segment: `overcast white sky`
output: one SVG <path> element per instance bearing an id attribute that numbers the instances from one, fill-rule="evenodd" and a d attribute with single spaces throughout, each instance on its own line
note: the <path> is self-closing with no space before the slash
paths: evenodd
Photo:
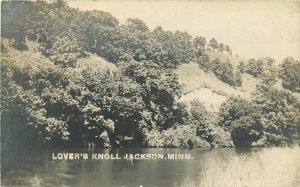
<path id="1" fill-rule="evenodd" d="M 176 31 L 174 30 L 186 31 L 195 37 L 196 35 L 205 36 L 208 40 L 214 36 L 218 41 L 231 45 L 234 54 L 247 58 L 266 56 L 270 56 L 279 61 L 288 56 L 292 56 L 300 60 L 300 1 L 265 1 L 261 2 L 257 1 L 213 1 L 177 0 L 173 1 L 167 0 L 102 0 L 94 1 L 68 0 L 69 6 L 85 10 L 91 10 L 95 9 L 109 12 L 114 16 L 122 23 L 128 18 L 139 18 L 143 20 L 151 30 L 160 25 L 166 30 Z"/>

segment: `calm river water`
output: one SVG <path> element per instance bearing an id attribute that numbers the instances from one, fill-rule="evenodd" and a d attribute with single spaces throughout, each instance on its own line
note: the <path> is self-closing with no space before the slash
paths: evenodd
<path id="1" fill-rule="evenodd" d="M 201 172 L 205 171 L 204 163 L 223 163 L 228 161 L 226 160 L 234 155 L 244 154 L 250 155 L 253 150 L 237 150 L 233 148 L 203 149 L 156 149 L 111 149 L 81 150 L 61 150 L 33 151 L 28 153 L 20 152 L 22 153 L 2 154 L 2 186 L 70 186 L 87 187 L 91 186 L 112 187 L 141 187 L 155 187 L 182 186 L 182 181 L 192 181 L 196 185 L 201 179 Z M 92 160 L 91 158 L 84 160 L 82 156 L 80 160 L 52 160 L 52 154 L 57 155 L 59 153 L 87 153 L 90 155 L 94 153 L 106 153 L 119 154 L 123 158 L 119 160 Z M 190 154 L 193 159 L 183 160 L 131 160 L 123 159 L 124 154 L 136 154 L 134 153 L 145 154 Z"/>

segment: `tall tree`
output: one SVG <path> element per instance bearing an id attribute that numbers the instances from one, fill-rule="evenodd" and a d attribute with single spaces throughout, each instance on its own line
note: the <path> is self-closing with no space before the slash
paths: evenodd
<path id="1" fill-rule="evenodd" d="M 231 56 L 232 54 L 232 50 L 231 50 L 229 45 L 226 45 L 225 48 L 226 52 L 230 54 Z"/>
<path id="2" fill-rule="evenodd" d="M 217 50 L 218 48 L 218 43 L 216 39 L 214 38 L 212 38 L 209 42 L 209 46 L 211 47 L 214 52 L 216 48 Z"/>
<path id="3" fill-rule="evenodd" d="M 201 36 L 198 36 L 194 38 L 193 42 L 193 46 L 198 49 L 205 49 L 206 43 L 207 45 L 206 38 Z"/>
<path id="4" fill-rule="evenodd" d="M 300 92 L 300 61 L 298 61 L 293 58 L 285 58 L 280 67 L 280 75 L 283 80 L 283 86 L 291 90 Z"/>
<path id="5" fill-rule="evenodd" d="M 262 137 L 262 129 L 263 127 L 259 116 L 261 111 L 253 103 L 239 97 L 230 97 L 227 102 L 223 103 L 220 108 L 219 119 L 219 123 L 226 131 L 230 132 L 235 146 L 240 147 L 249 147 L 254 142 L 258 140 Z"/>
<path id="6" fill-rule="evenodd" d="M 222 43 L 221 43 L 217 46 L 219 47 L 218 51 L 222 53 L 223 53 L 223 52 L 225 49 L 225 45 Z"/>

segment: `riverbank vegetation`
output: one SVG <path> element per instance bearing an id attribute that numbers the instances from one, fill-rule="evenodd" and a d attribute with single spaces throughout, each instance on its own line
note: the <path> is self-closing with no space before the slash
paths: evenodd
<path id="1" fill-rule="evenodd" d="M 141 19 L 128 19 L 123 25 L 109 13 L 100 11 L 81 11 L 71 8 L 63 1 L 60 0 L 54 3 L 38 2 L 2 2 L 1 51 L 1 102 L 2 146 L 7 147 L 24 147 L 31 145 L 39 146 L 110 147 L 216 147 L 234 146 L 243 147 L 293 144 L 300 141 L 299 61 L 292 58 L 286 58 L 279 67 L 272 58 L 252 59 L 236 65 L 229 58 L 225 61 L 213 56 L 217 50 L 219 54 L 232 56 L 232 48 L 212 38 L 207 45 L 206 38 L 200 36 L 192 37 L 189 33 L 177 31 L 173 32 L 164 30 L 159 26 L 151 31 Z M 204 103 L 194 100 L 190 102 L 180 102 L 185 85 L 180 82 L 177 71 L 182 65 L 195 61 L 201 69 L 215 77 L 232 89 L 237 90 L 242 87 L 245 74 L 250 75 L 259 81 L 250 98 L 242 98 L 236 95 L 224 95 L 227 99 L 216 112 L 209 111 Z"/>
<path id="2" fill-rule="evenodd" d="M 176 187 L 194 187 L 198 186 L 215 187 L 220 187 L 225 186 L 230 187 L 241 186 L 270 187 L 268 186 L 279 187 L 288 186 L 295 187 L 300 185 L 300 163 L 299 159 L 300 149 L 298 146 L 293 148 L 271 148 L 254 151 L 249 154 L 242 153 L 238 155 L 225 154 L 226 162 L 222 160 L 214 160 L 203 164 L 203 169 L 199 177 L 199 181 L 193 180 L 187 178 L 180 184 L 175 184 Z"/>

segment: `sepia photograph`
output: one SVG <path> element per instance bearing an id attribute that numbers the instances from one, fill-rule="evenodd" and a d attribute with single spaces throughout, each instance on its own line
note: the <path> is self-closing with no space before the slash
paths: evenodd
<path id="1" fill-rule="evenodd" d="M 292 0 L 139 0 L 1 0 L 1 149 L 1 186 L 6 187 L 196 187 L 300 187 L 300 1 Z"/>

